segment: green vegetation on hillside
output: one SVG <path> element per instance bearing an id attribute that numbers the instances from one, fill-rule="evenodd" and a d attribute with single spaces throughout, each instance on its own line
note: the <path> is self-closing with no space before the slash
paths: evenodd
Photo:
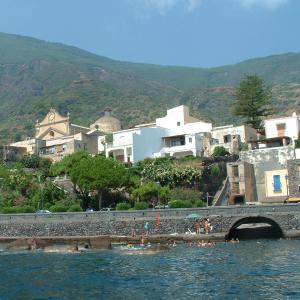
<path id="1" fill-rule="evenodd" d="M 236 123 L 240 120 L 232 117 L 233 94 L 234 89 L 245 75 L 255 73 L 266 81 L 272 88 L 274 107 L 283 108 L 288 112 L 295 111 L 300 100 L 300 54 L 286 54 L 250 60 L 234 65 L 208 69 L 151 65 L 122 62 L 95 55 L 77 48 L 60 44 L 47 42 L 31 38 L 0 33 L 0 99 L 1 103 L 0 118 L 0 139 L 2 143 L 12 142 L 34 134 L 34 124 L 36 119 L 40 119 L 45 116 L 51 106 L 63 114 L 70 112 L 72 122 L 87 126 L 101 116 L 104 108 L 108 106 L 113 109 L 113 114 L 123 122 L 124 128 L 130 127 L 139 123 L 150 122 L 156 118 L 165 114 L 166 109 L 182 104 L 190 106 L 191 114 L 204 120 L 211 121 L 218 126 L 227 123 Z"/>

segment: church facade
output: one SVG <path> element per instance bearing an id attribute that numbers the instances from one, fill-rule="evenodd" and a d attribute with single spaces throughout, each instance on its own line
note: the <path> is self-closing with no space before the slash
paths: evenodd
<path id="1" fill-rule="evenodd" d="M 100 129 L 95 128 L 95 122 L 89 128 L 71 123 L 70 115 L 68 112 L 67 116 L 63 116 L 52 107 L 50 110 L 42 121 L 37 120 L 35 126 L 35 137 L 14 143 L 10 144 L 10 146 L 20 148 L 26 155 L 36 154 L 50 159 L 53 161 L 59 161 L 63 156 L 84 150 L 92 154 L 95 154 L 99 153 L 103 146 L 101 142 L 104 138 L 105 134 L 111 132 L 104 132 L 100 130 L 102 127 L 109 128 L 107 118 L 107 112 L 102 118 L 106 120 L 97 119 Z M 112 119 L 118 120 L 112 117 L 110 118 Z"/>

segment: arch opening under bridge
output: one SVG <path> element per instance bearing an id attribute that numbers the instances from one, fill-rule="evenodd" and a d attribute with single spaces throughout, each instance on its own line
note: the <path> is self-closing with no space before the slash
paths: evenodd
<path id="1" fill-rule="evenodd" d="M 233 223 L 230 228 L 226 236 L 226 240 L 237 239 L 235 238 L 242 239 L 258 239 L 263 238 L 276 239 L 285 237 L 283 231 L 280 226 L 276 221 L 269 217 L 259 216 L 250 216 L 241 218 Z"/>

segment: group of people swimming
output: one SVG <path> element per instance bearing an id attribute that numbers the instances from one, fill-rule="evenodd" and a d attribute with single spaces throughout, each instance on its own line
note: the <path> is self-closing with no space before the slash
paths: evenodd
<path id="1" fill-rule="evenodd" d="M 194 242 L 190 242 L 189 245 L 191 247 L 211 247 L 215 246 L 215 242 L 208 240 L 209 241 L 200 240 L 202 241 Z"/>

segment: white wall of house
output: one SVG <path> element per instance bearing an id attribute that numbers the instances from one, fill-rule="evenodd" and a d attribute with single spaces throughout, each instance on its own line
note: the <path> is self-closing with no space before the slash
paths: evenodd
<path id="1" fill-rule="evenodd" d="M 153 158 L 155 153 L 160 152 L 163 146 L 162 143 L 163 142 L 162 138 L 167 134 L 168 134 L 168 130 L 163 128 L 142 128 L 141 127 L 140 132 L 133 134 L 133 163 L 142 160 L 146 158 Z"/>
<path id="2" fill-rule="evenodd" d="M 202 139 L 195 136 L 199 133 L 210 133 L 213 124 L 200 121 L 197 119 L 189 116 L 189 108 L 183 105 L 174 108 L 167 111 L 167 115 L 165 117 L 156 119 L 156 125 L 150 125 L 153 127 L 141 127 L 115 132 L 113 134 L 113 145 L 107 145 L 106 154 L 108 157 L 111 152 L 120 155 L 124 154 L 124 159 L 127 159 L 126 153 L 129 148 L 132 148 L 131 162 L 135 163 L 148 157 L 163 157 L 167 155 L 196 155 L 202 152 L 203 144 Z M 178 136 L 183 136 L 186 144 L 173 146 L 164 144 L 164 139 L 171 138 L 169 139 L 175 138 Z"/>
<path id="3" fill-rule="evenodd" d="M 131 129 L 120 131 L 113 133 L 113 146 L 116 147 L 121 146 L 132 145 L 133 143 L 133 134 L 140 133 L 140 129 L 136 128 L 138 129 Z"/>
<path id="4" fill-rule="evenodd" d="M 189 108 L 186 106 L 183 105 L 167 110 L 167 114 L 165 117 L 159 118 L 156 119 L 156 126 L 159 127 L 167 128 L 173 130 L 180 129 L 180 128 L 184 130 L 189 130 L 189 131 L 185 133 L 200 132 L 208 132 L 212 129 L 212 124 L 210 123 L 203 122 L 189 115 Z"/>
<path id="5" fill-rule="evenodd" d="M 101 153 L 105 151 L 105 136 L 103 135 L 99 136 L 98 137 L 98 153 Z"/>
<path id="6" fill-rule="evenodd" d="M 169 134 L 171 136 L 187 134 L 204 133 L 206 133 L 211 132 L 212 128 L 212 124 L 203 122 L 199 121 L 201 122 L 190 123 L 180 126 L 172 127 L 174 128 L 168 128 L 170 129 Z"/>
<path id="7" fill-rule="evenodd" d="M 296 113 L 293 113 L 293 115 L 289 117 L 274 118 L 274 119 L 265 120 L 264 125 L 265 123 L 265 128 L 266 138 L 273 138 L 283 136 L 287 136 L 294 140 L 298 138 L 298 137 L 300 125 L 299 115 L 298 117 Z"/>

